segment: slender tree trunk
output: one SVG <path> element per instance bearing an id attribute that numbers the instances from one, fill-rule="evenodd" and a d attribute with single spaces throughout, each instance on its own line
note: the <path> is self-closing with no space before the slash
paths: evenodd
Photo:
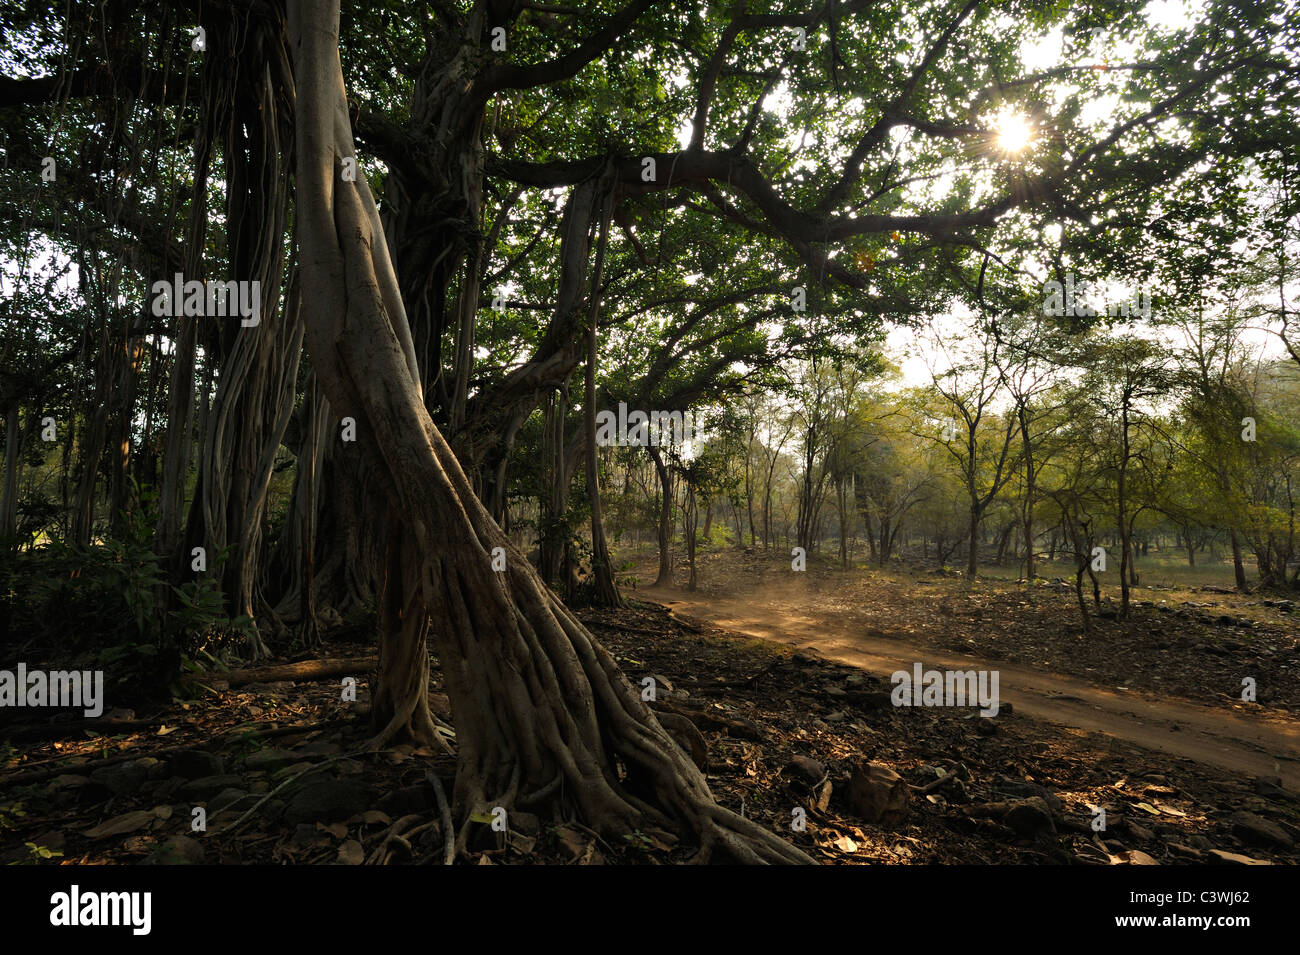
<path id="1" fill-rule="evenodd" d="M 696 533 L 698 521 L 698 509 L 696 491 L 694 482 L 688 479 L 686 483 L 686 495 L 683 528 L 684 535 L 686 542 L 689 573 L 687 587 L 688 591 L 695 591 L 697 586 L 696 565 Z"/>
<path id="2" fill-rule="evenodd" d="M 113 397 L 111 416 L 112 427 L 108 442 L 110 471 L 108 501 L 111 534 L 120 538 L 125 537 L 128 520 L 131 461 L 131 440 L 132 412 L 136 402 L 137 379 L 143 347 L 139 340 L 128 338 L 118 345 L 121 355 Z"/>
<path id="3" fill-rule="evenodd" d="M 299 457 L 300 478 L 303 492 L 299 500 L 298 518 L 300 530 L 300 638 L 305 645 L 312 646 L 320 643 L 320 628 L 316 613 L 315 551 L 316 537 L 316 519 L 319 486 L 318 461 L 319 448 L 323 440 L 324 400 L 313 374 L 310 378 L 306 395 L 305 436 L 303 452 Z"/>
<path id="4" fill-rule="evenodd" d="M 167 430 L 162 458 L 163 474 L 158 497 L 158 518 L 155 536 L 155 549 L 172 568 L 188 567 L 187 554 L 181 553 L 186 480 L 190 466 L 195 412 L 195 367 L 197 336 L 197 318 L 180 314 L 180 303 L 173 303 L 174 346 L 168 387 Z M 205 57 L 203 93 L 195 144 L 195 168 L 185 242 L 184 277 L 188 280 L 203 280 L 204 247 L 207 234 L 209 171 L 216 122 L 217 98 L 209 70 L 210 57 Z M 165 608 L 171 598 L 164 592 L 159 602 Z"/>
<path id="5" fill-rule="evenodd" d="M 843 570 L 847 570 L 849 565 L 848 544 L 848 533 L 847 528 L 850 515 L 847 500 L 847 481 L 842 477 L 836 483 L 836 498 L 839 526 L 839 546 L 841 566 Z"/>
<path id="6" fill-rule="evenodd" d="M 20 470 L 20 457 L 19 408 L 16 402 L 8 406 L 5 412 L 5 457 L 3 491 L 3 496 L 0 500 L 0 546 L 14 546 L 16 542 L 17 499 Z"/>
<path id="7" fill-rule="evenodd" d="M 1128 618 L 1130 599 L 1129 569 L 1131 558 L 1131 537 L 1127 509 L 1127 472 L 1130 458 L 1129 427 L 1129 416 L 1127 400 L 1121 410 L 1121 457 L 1117 480 L 1117 512 L 1120 535 L 1121 559 L 1120 575 L 1121 603 L 1118 618 L 1123 620 Z"/>
<path id="8" fill-rule="evenodd" d="M 624 605 L 613 574 L 612 561 L 609 554 L 602 521 L 596 430 L 596 403 L 597 325 L 610 218 L 614 199 L 612 186 L 607 191 L 600 227 L 601 231 L 596 254 L 593 279 L 591 285 L 584 400 L 585 427 L 587 432 L 585 460 L 587 484 L 591 513 L 592 557 L 592 604 L 604 607 L 618 607 Z"/>
<path id="9" fill-rule="evenodd" d="M 998 541 L 996 550 L 995 563 L 999 566 L 1005 566 L 1006 558 L 1006 552 L 1014 527 L 1014 523 L 1010 523 L 1003 528 L 998 537 Z"/>
<path id="10" fill-rule="evenodd" d="M 754 515 L 754 499 L 752 483 L 752 476 L 751 455 L 753 443 L 753 433 L 751 429 L 750 439 L 746 447 L 745 458 L 745 494 L 749 528 L 750 544 L 751 549 L 756 548 L 756 537 Z"/>
<path id="11" fill-rule="evenodd" d="M 1025 568 L 1025 577 L 1027 582 L 1032 583 L 1036 574 L 1035 554 L 1034 508 L 1037 477 L 1028 421 L 1028 412 L 1023 401 L 1019 406 L 1019 416 L 1025 463 L 1025 496 L 1022 508 L 1022 527 L 1026 549 Z"/>
<path id="12" fill-rule="evenodd" d="M 543 501 L 543 525 L 540 537 L 538 567 L 544 580 L 554 587 L 561 587 L 567 546 L 567 493 L 564 427 L 565 403 L 563 393 L 557 393 L 548 401 L 544 421 L 546 440 L 543 445 L 547 450 L 543 458 L 550 466 L 549 494 Z"/>
<path id="13" fill-rule="evenodd" d="M 107 433 L 107 396 L 103 388 L 96 388 L 95 408 L 86 416 L 79 464 L 80 472 L 70 532 L 71 541 L 84 546 L 90 544 L 93 538 L 95 517 L 95 491 Z M 99 376 L 102 383 L 104 378 Z"/>
<path id="14" fill-rule="evenodd" d="M 1249 587 L 1245 573 L 1241 542 L 1236 529 L 1231 529 L 1230 534 L 1234 572 L 1235 585 L 1236 589 L 1244 593 L 1249 591 Z"/>
<path id="15" fill-rule="evenodd" d="M 658 544 L 659 564 L 658 573 L 654 586 L 672 586 L 672 570 L 673 572 L 671 549 L 672 521 L 672 481 L 671 474 L 657 448 L 649 446 L 647 450 L 655 466 L 661 489 L 661 502 L 658 526 Z"/>

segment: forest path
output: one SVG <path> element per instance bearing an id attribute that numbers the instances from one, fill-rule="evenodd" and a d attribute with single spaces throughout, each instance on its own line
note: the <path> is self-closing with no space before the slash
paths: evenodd
<path id="1" fill-rule="evenodd" d="M 1300 720 L 1272 718 L 1267 721 L 1240 716 L 1213 705 L 1201 705 L 1148 693 L 1105 689 L 1076 678 L 969 655 L 917 647 L 905 638 L 872 628 L 868 630 L 838 617 L 834 610 L 809 606 L 781 588 L 723 597 L 688 593 L 671 588 L 638 589 L 637 596 L 659 602 L 676 614 L 734 632 L 775 642 L 872 672 L 888 682 L 890 674 L 901 669 L 910 672 L 918 660 L 927 669 L 999 671 L 999 701 L 1011 703 L 1018 714 L 1079 730 L 1098 732 L 1147 748 L 1251 776 L 1280 776 L 1286 789 L 1300 790 Z"/>

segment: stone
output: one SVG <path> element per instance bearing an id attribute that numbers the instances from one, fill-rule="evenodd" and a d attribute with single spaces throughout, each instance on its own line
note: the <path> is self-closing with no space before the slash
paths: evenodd
<path id="1" fill-rule="evenodd" d="M 993 789 L 998 793 L 1025 798 L 1036 796 L 1042 797 L 1053 814 L 1059 814 L 1063 812 L 1063 804 L 1060 797 L 1043 786 L 1024 780 L 1014 780 L 1005 777 L 1001 777 L 993 783 Z"/>
<path id="2" fill-rule="evenodd" d="M 179 835 L 169 839 L 150 854 L 141 864 L 146 865 L 199 865 L 205 863 L 205 850 L 199 841 L 189 836 Z"/>
<path id="3" fill-rule="evenodd" d="M 871 711 L 883 711 L 887 712 L 895 708 L 890 693 L 878 691 L 872 692 L 855 691 L 847 693 L 848 700 L 854 705 L 864 710 Z"/>
<path id="4" fill-rule="evenodd" d="M 308 782 L 290 800 L 285 812 L 285 820 L 291 824 L 322 821 L 326 822 L 346 819 L 371 807 L 372 793 L 368 787 L 349 779 L 324 778 Z"/>
<path id="5" fill-rule="evenodd" d="M 906 819 L 909 811 L 910 791 L 906 781 L 889 767 L 880 763 L 858 761 L 853 767 L 850 777 L 848 798 L 853 811 L 867 822 L 890 826 L 900 825 Z"/>
<path id="6" fill-rule="evenodd" d="M 1055 826 L 1049 806 L 1045 799 L 1039 795 L 1012 802 L 1008 807 L 1003 819 L 1004 823 L 1022 836 L 1032 837 L 1044 832 L 1055 832 Z"/>
<path id="7" fill-rule="evenodd" d="M 294 747 L 292 751 L 296 760 L 308 760 L 319 759 L 335 755 L 341 752 L 339 744 L 323 740 L 314 740 Z"/>
<path id="8" fill-rule="evenodd" d="M 105 788 L 115 795 L 129 795 L 137 792 L 147 783 L 149 767 L 140 765 L 138 760 L 95 769 L 90 775 L 91 783 Z"/>
<path id="9" fill-rule="evenodd" d="M 182 798 L 190 799 L 198 801 L 205 801 L 215 796 L 226 789 L 242 785 L 244 781 L 242 777 L 232 774 L 221 774 L 194 779 L 181 786 L 179 791 Z"/>
<path id="10" fill-rule="evenodd" d="M 1280 777 L 1262 777 L 1254 780 L 1254 787 L 1256 794 L 1275 801 L 1300 801 L 1300 797 L 1295 793 L 1283 788 Z"/>
<path id="11" fill-rule="evenodd" d="M 395 817 L 411 813 L 423 812 L 433 807 L 436 803 L 431 787 L 421 784 L 393 789 L 384 794 L 376 804 L 377 808 Z M 512 812 L 511 817 L 513 821 L 516 814 Z"/>
<path id="12" fill-rule="evenodd" d="M 248 798 L 249 794 L 237 788 L 232 787 L 224 789 L 208 801 L 207 808 L 210 814 L 215 814 L 226 808 L 233 807 L 241 801 Z"/>
<path id="13" fill-rule="evenodd" d="M 1269 861 L 1257 860 L 1244 855 L 1217 849 L 1209 849 L 1208 854 L 1208 860 L 1212 863 L 1231 865 L 1272 865 Z"/>
<path id="14" fill-rule="evenodd" d="M 202 750 L 185 750 L 172 755 L 168 768 L 170 774 L 190 780 L 219 775 L 224 771 L 223 761 L 219 756 Z"/>
<path id="15" fill-rule="evenodd" d="M 1139 841 L 1145 842 L 1150 841 L 1154 838 L 1154 833 L 1149 829 L 1133 821 L 1126 821 L 1126 826 L 1128 834 L 1133 838 Z"/>
<path id="16" fill-rule="evenodd" d="M 270 748 L 256 751 L 248 756 L 245 761 L 245 769 L 249 771 L 260 771 L 273 772 L 300 760 L 302 756 L 282 749 Z"/>
<path id="17" fill-rule="evenodd" d="M 273 783 L 278 784 L 288 778 L 302 773 L 306 774 L 304 780 L 308 776 L 315 776 L 324 771 L 324 767 L 317 767 L 315 763 L 307 761 L 301 761 L 282 768 L 274 772 L 271 778 Z M 317 772 L 306 772 L 310 770 L 317 770 Z"/>
<path id="18" fill-rule="evenodd" d="M 1294 847 L 1295 840 L 1277 824 L 1249 812 L 1242 810 L 1233 813 L 1228 819 L 1234 835 L 1243 842 L 1252 844 L 1278 847 L 1288 849 Z"/>
<path id="19" fill-rule="evenodd" d="M 795 776 L 811 784 L 818 782 L 826 776 L 826 767 L 818 761 L 806 756 L 794 756 L 786 765 L 783 771 L 787 775 Z"/>
<path id="20" fill-rule="evenodd" d="M 784 768 L 783 773 L 790 781 L 790 795 L 806 801 L 809 808 L 823 813 L 828 809 L 833 786 L 828 778 L 825 766 L 818 761 L 805 756 L 796 756 L 790 760 Z"/>

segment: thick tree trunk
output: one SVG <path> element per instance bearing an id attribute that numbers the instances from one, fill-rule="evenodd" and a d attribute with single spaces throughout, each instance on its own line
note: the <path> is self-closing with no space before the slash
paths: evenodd
<path id="1" fill-rule="evenodd" d="M 297 217 L 309 342 L 314 366 L 333 408 L 357 417 L 361 449 L 374 467 L 395 523 L 403 524 L 402 646 L 418 672 L 381 670 L 378 690 L 408 697 L 422 695 L 417 659 L 429 619 L 456 725 L 459 764 L 453 802 L 466 821 L 457 842 L 464 847 L 472 812 L 549 803 L 576 812 L 597 832 L 616 837 L 646 826 L 683 824 L 700 838 L 704 858 L 717 846 L 747 862 L 807 862 L 807 858 L 784 840 L 715 804 L 701 771 L 670 737 L 608 654 L 554 595 L 482 507 L 452 451 L 427 414 L 410 333 L 372 196 L 363 176 L 343 181 L 340 158 L 354 154 L 338 52 L 339 0 L 292 0 L 289 13 L 297 80 Z M 496 547 L 507 555 L 504 573 L 491 568 Z"/>

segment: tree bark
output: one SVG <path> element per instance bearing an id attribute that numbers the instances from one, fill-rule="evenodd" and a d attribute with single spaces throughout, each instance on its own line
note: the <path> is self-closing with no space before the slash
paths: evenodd
<path id="1" fill-rule="evenodd" d="M 670 551 L 672 526 L 672 483 L 671 474 L 657 448 L 650 446 L 647 450 L 655 466 L 661 489 L 661 503 L 658 527 L 658 545 L 659 565 L 657 577 L 654 586 L 672 586 L 672 556 Z"/>
<path id="2" fill-rule="evenodd" d="M 16 534 L 18 482 L 20 471 L 20 460 L 19 407 L 15 401 L 5 410 L 5 429 L 6 433 L 3 495 L 0 499 L 0 546 L 14 546 Z"/>
<path id="3" fill-rule="evenodd" d="M 597 327 L 600 295 L 613 201 L 612 186 L 607 193 L 600 225 L 600 234 L 591 286 L 584 399 L 585 428 L 587 433 L 585 458 L 587 484 L 591 513 L 592 557 L 592 578 L 591 601 L 594 605 L 611 608 L 623 606 L 623 601 L 615 581 L 602 521 L 596 430 L 596 392 L 595 381 L 598 352 L 597 345 Z"/>
<path id="4" fill-rule="evenodd" d="M 297 79 L 297 211 L 308 340 L 314 366 L 333 408 L 357 416 L 361 449 L 375 468 L 395 523 L 403 524 L 403 641 L 407 659 L 418 661 L 424 633 L 429 632 L 437 648 L 456 726 L 458 767 L 453 803 L 466 819 L 456 841 L 464 848 L 472 812 L 544 803 L 576 812 L 599 834 L 617 836 L 647 826 L 683 824 L 700 838 L 702 859 L 718 847 L 745 862 L 805 862 L 809 859 L 784 840 L 715 804 L 702 773 L 659 723 L 609 655 L 559 601 L 483 508 L 453 453 L 427 412 L 406 317 L 370 191 L 362 174 L 352 183 L 342 179 L 340 157 L 354 155 L 338 49 L 339 0 L 292 0 L 289 10 Z M 384 667 L 378 681 L 415 696 L 428 691 L 410 676 Z M 490 556 L 497 547 L 507 555 L 505 572 L 493 572 Z"/>
<path id="5" fill-rule="evenodd" d="M 1240 539 L 1236 530 L 1232 529 L 1230 533 L 1234 572 L 1235 585 L 1237 590 L 1244 593 L 1249 592 L 1249 587 L 1245 572 Z"/>

